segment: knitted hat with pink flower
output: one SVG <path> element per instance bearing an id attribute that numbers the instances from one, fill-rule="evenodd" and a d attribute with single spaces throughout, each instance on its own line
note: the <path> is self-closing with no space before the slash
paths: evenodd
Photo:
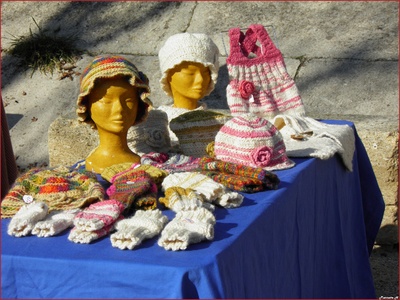
<path id="1" fill-rule="evenodd" d="M 245 114 L 233 118 L 225 123 L 216 135 L 214 148 L 215 158 L 223 161 L 235 163 L 253 167 L 262 168 L 269 171 L 276 170 L 285 169 L 293 167 L 296 164 L 288 158 L 286 154 L 286 148 L 282 136 L 276 127 L 266 119 L 250 114 Z"/>

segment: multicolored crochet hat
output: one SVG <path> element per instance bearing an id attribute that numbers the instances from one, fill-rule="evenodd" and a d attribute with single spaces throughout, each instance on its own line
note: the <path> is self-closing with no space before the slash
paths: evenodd
<path id="1" fill-rule="evenodd" d="M 288 158 L 286 154 L 286 149 L 283 138 L 277 128 L 266 119 L 250 114 L 246 114 L 235 117 L 227 122 L 216 135 L 214 148 L 215 158 L 223 161 L 235 163 L 257 168 L 262 168 L 269 171 L 276 170 L 285 169 L 293 167 L 296 164 Z"/>
<path id="2" fill-rule="evenodd" d="M 82 208 L 91 203 L 103 200 L 105 197 L 105 191 L 101 184 L 99 183 L 95 174 L 84 169 L 79 169 L 71 171 L 65 167 L 61 166 L 54 169 L 48 169 L 36 168 L 28 171 L 17 178 L 13 186 L 2 201 L 1 206 L 1 218 L 10 218 L 14 216 L 22 206 L 33 201 L 42 202 L 46 203 L 50 212 L 57 210 L 67 210 L 77 208 Z"/>
<path id="3" fill-rule="evenodd" d="M 186 155 L 196 157 L 200 157 L 207 156 L 207 152 L 206 149 L 208 144 L 214 140 L 216 135 L 220 129 L 226 122 L 232 118 L 231 116 L 209 110 L 194 110 L 183 114 L 176 118 L 172 119 L 169 125 L 171 130 L 175 133 L 178 138 L 181 151 Z"/>
<path id="4" fill-rule="evenodd" d="M 97 56 L 85 69 L 81 75 L 80 90 L 77 101 L 77 113 L 79 121 L 94 125 L 94 123 L 90 116 L 87 97 L 90 93 L 95 85 L 96 81 L 101 78 L 112 78 L 118 76 L 125 76 L 129 78 L 129 83 L 133 86 L 139 89 L 139 98 L 143 101 L 139 101 L 138 110 L 135 125 L 145 120 L 147 116 L 149 107 L 153 105 L 151 101 L 148 97 L 150 93 L 149 81 L 146 75 L 138 70 L 135 65 L 123 57 L 121 56 Z"/>
<path id="5" fill-rule="evenodd" d="M 213 90 L 217 81 L 219 66 L 219 49 L 208 35 L 200 33 L 180 33 L 169 37 L 160 50 L 158 54 L 162 76 L 160 80 L 161 87 L 168 96 L 172 97 L 172 93 L 167 79 L 169 71 L 183 62 L 195 62 L 200 63 L 209 68 L 211 76 L 210 83 L 205 96 L 209 95 Z"/>

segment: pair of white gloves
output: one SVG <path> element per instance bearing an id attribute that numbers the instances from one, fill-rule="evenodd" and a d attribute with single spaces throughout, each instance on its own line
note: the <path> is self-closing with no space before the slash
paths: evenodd
<path id="1" fill-rule="evenodd" d="M 31 233 L 40 237 L 46 237 L 53 236 L 72 226 L 74 217 L 81 209 L 74 209 L 66 211 L 54 211 L 48 214 L 48 206 L 43 202 L 32 202 L 21 207 L 11 220 L 8 227 L 7 233 L 12 236 L 21 237 L 26 236 Z"/>

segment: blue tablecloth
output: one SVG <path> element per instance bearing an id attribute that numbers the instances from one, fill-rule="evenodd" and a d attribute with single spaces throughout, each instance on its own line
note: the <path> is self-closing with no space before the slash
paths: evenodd
<path id="1" fill-rule="evenodd" d="M 297 164 L 295 168 L 276 172 L 282 181 L 278 190 L 245 195 L 244 203 L 240 208 L 232 209 L 216 208 L 215 240 L 192 245 L 185 251 L 175 252 L 167 251 L 157 245 L 157 238 L 147 240 L 135 250 L 121 250 L 112 247 L 108 236 L 91 244 L 76 244 L 67 240 L 68 231 L 56 237 L 40 238 L 33 236 L 18 238 L 8 236 L 6 232 L 9 220 L 2 220 L 2 298 L 9 298 L 214 298 L 375 298 L 375 293 L 369 261 L 369 255 L 383 216 L 384 203 L 364 147 L 356 134 L 356 152 L 354 158 L 354 172 L 346 171 L 339 157 L 323 160 L 310 158 L 304 159 L 294 159 Z M 170 211 L 164 211 L 170 220 L 174 214 Z"/>

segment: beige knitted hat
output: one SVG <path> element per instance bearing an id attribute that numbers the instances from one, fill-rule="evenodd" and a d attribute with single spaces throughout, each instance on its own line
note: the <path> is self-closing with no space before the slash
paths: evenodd
<path id="1" fill-rule="evenodd" d="M 171 120 L 169 125 L 171 130 L 175 133 L 178 138 L 180 148 L 183 154 L 195 157 L 200 157 L 207 156 L 206 148 L 209 143 L 214 141 L 215 137 L 222 126 L 233 117 L 221 113 L 209 110 L 194 110 L 183 114 L 178 117 Z"/>
<path id="2" fill-rule="evenodd" d="M 209 95 L 213 90 L 217 81 L 219 66 L 219 49 L 208 35 L 199 33 L 180 33 L 169 37 L 158 53 L 160 65 L 160 69 L 162 73 L 162 77 L 160 80 L 161 87 L 168 96 L 172 97 L 172 93 L 167 79 L 169 71 L 183 62 L 196 62 L 202 64 L 210 69 L 211 77 L 210 83 L 205 96 Z"/>

